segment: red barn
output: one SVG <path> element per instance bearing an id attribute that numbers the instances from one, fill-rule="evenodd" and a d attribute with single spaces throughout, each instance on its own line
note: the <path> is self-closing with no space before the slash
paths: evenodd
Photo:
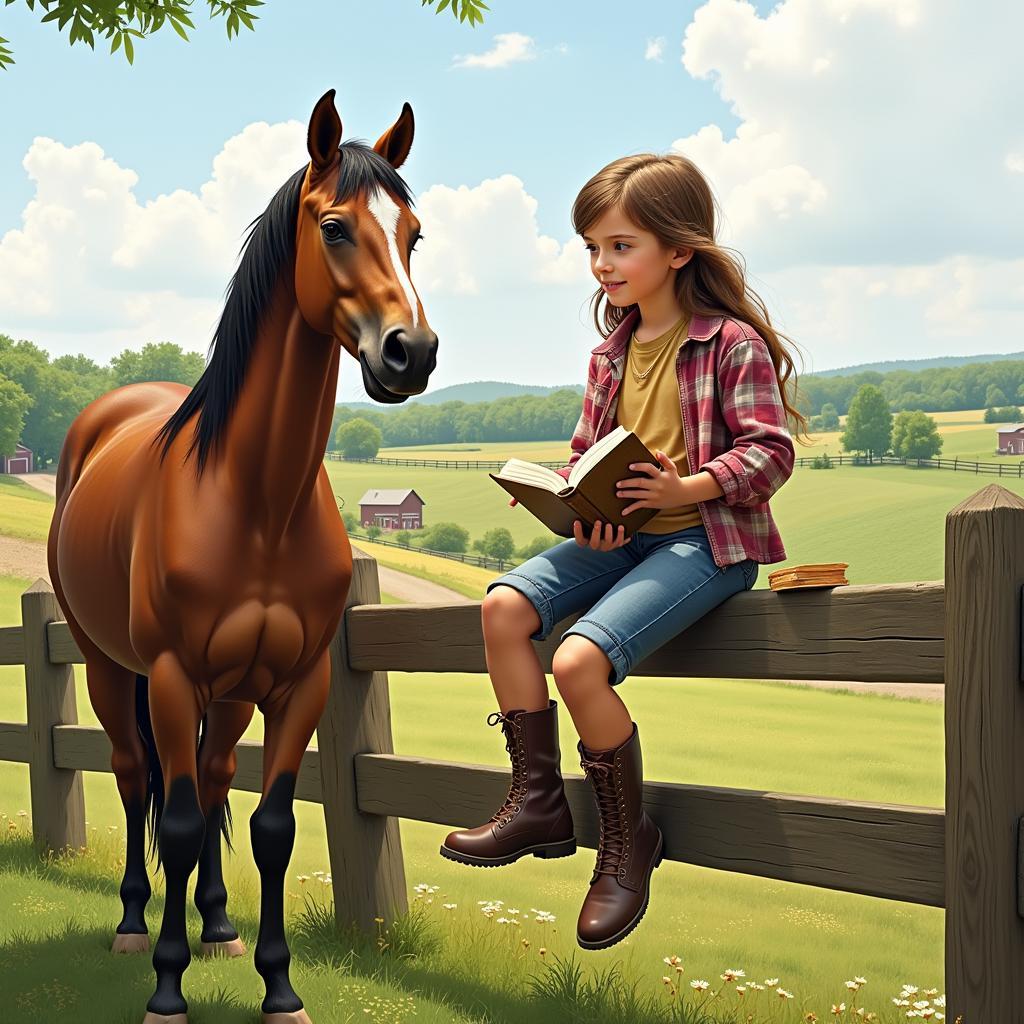
<path id="1" fill-rule="evenodd" d="M 1005 427 L 997 428 L 997 447 L 996 454 L 1024 454 L 1024 424 L 1018 424 Z"/>
<path id="2" fill-rule="evenodd" d="M 422 509 L 425 503 L 412 489 L 370 489 L 359 499 L 361 527 L 376 525 L 385 530 L 410 529 L 418 529 L 422 527 Z"/>
<path id="3" fill-rule="evenodd" d="M 30 449 L 19 443 L 16 447 L 16 452 L 9 456 L 0 456 L 0 473 L 6 474 L 23 473 L 33 472 L 33 454 Z"/>

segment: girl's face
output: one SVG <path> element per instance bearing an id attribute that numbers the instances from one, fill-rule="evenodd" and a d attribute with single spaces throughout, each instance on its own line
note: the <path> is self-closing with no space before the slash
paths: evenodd
<path id="1" fill-rule="evenodd" d="M 655 235 L 633 223 L 618 206 L 612 206 L 583 235 L 585 246 L 590 253 L 591 272 L 601 284 L 610 303 L 617 306 L 626 306 L 640 302 L 667 289 L 670 294 L 674 286 L 675 271 L 686 263 L 692 255 L 692 250 L 678 250 L 665 248 Z"/>

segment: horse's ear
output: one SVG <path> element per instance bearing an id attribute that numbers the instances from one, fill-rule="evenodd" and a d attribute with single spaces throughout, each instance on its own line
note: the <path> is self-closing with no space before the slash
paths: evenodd
<path id="1" fill-rule="evenodd" d="M 319 174 L 329 169 L 339 158 L 338 151 L 342 134 L 342 123 L 334 105 L 335 89 L 329 89 L 317 103 L 310 118 L 307 137 L 307 146 L 314 174 Z"/>
<path id="2" fill-rule="evenodd" d="M 400 115 L 396 121 L 378 140 L 373 148 L 396 169 L 402 166 L 411 148 L 414 134 L 414 121 L 412 109 L 408 102 L 405 102 Z"/>

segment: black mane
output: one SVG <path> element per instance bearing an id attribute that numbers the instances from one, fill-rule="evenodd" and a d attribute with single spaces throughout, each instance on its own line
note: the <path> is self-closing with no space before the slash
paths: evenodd
<path id="1" fill-rule="evenodd" d="M 213 339 L 207 366 L 190 393 L 161 429 L 152 444 L 163 442 L 160 460 L 164 459 L 177 435 L 198 409 L 199 415 L 186 460 L 198 446 L 198 476 L 203 472 L 210 452 L 223 432 L 248 368 L 257 330 L 280 272 L 294 256 L 298 201 L 307 165 L 303 165 L 277 191 L 265 211 L 248 226 L 241 259 L 226 291 L 225 305 Z M 411 208 L 413 201 L 406 183 L 391 165 L 362 140 L 352 139 L 340 144 L 341 161 L 335 201 L 340 203 L 380 186 Z"/>

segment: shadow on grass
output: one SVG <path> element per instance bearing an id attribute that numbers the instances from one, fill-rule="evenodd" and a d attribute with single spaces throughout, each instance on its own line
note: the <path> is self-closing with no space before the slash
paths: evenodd
<path id="1" fill-rule="evenodd" d="M 39 1024 L 72 1019 L 78 1024 L 139 1024 L 155 984 L 150 954 L 116 956 L 109 951 L 111 933 L 105 929 L 86 929 L 69 920 L 43 938 L 14 932 L 0 947 L 0 985 L 4 993 L 3 1024 Z M 250 1024 L 259 1017 L 257 1008 L 245 1004 L 235 992 L 225 988 L 212 995 L 189 997 L 189 1024 Z"/>

